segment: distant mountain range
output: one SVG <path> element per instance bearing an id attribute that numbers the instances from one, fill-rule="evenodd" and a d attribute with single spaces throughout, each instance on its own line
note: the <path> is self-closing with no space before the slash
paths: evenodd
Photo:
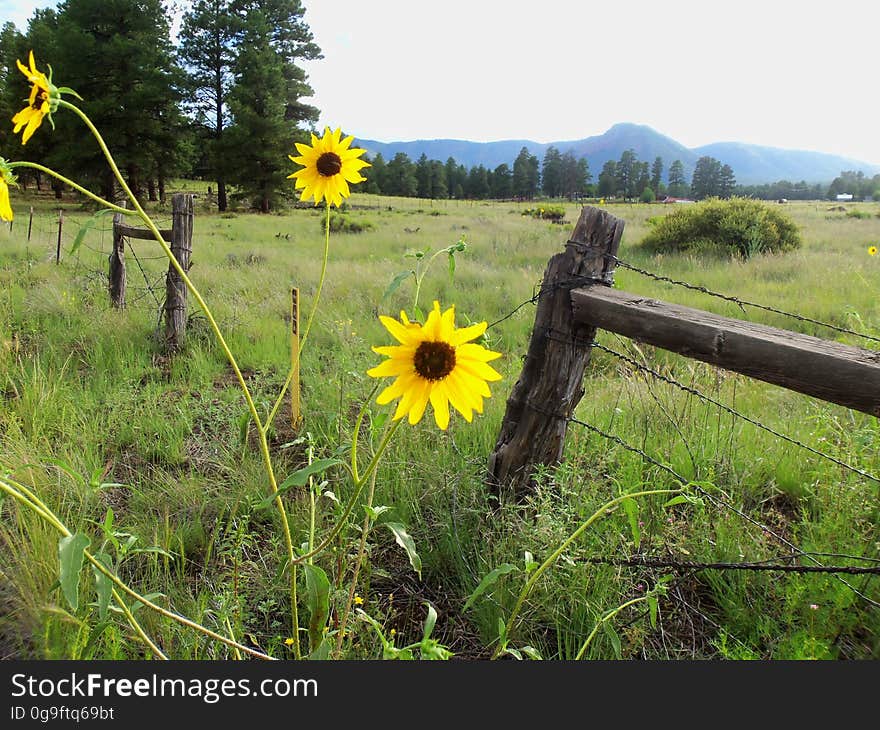
<path id="1" fill-rule="evenodd" d="M 664 161 L 664 179 L 672 162 L 680 159 L 689 180 L 699 157 L 710 156 L 732 167 L 738 183 L 748 185 L 788 180 L 792 182 L 829 183 L 844 170 L 860 170 L 869 176 L 880 173 L 880 166 L 831 154 L 760 146 L 734 142 L 723 142 L 689 148 L 647 126 L 628 123 L 618 123 L 603 134 L 579 140 L 542 143 L 526 140 L 509 140 L 490 142 L 476 142 L 446 139 L 391 142 L 358 139 L 357 144 L 373 155 L 380 152 L 387 161 L 399 152 L 405 152 L 414 162 L 424 153 L 428 158 L 445 162 L 450 157 L 469 168 L 481 164 L 490 169 L 504 163 L 511 164 L 524 146 L 541 161 L 548 147 L 554 146 L 561 152 L 571 151 L 578 157 L 586 157 L 595 182 L 607 160 L 618 161 L 625 150 L 633 149 L 640 161 L 651 163 L 659 156 Z"/>

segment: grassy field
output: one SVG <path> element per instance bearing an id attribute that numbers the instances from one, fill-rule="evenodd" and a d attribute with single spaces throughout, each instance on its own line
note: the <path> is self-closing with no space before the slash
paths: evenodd
<path id="1" fill-rule="evenodd" d="M 268 486 L 241 392 L 201 313 L 192 309 L 186 349 L 173 359 L 164 356 L 156 328 L 166 263 L 150 242 L 136 240 L 128 261 L 129 308 L 112 310 L 105 290 L 110 218 L 101 218 L 73 257 L 66 252 L 87 212 L 65 199 L 64 250 L 56 266 L 57 203 L 16 196 L 16 223 L 0 235 L 0 464 L 110 557 L 119 576 L 157 602 L 221 634 L 280 658 L 292 657 L 289 588 L 277 513 L 260 505 Z M 662 495 L 610 512 L 584 533 L 534 585 L 508 644 L 550 658 L 588 658 L 875 658 L 880 656 L 880 612 L 870 601 L 880 601 L 878 577 L 707 570 L 675 572 L 594 562 L 633 554 L 722 562 L 783 561 L 788 549 L 773 536 L 780 535 L 829 564 L 872 565 L 880 559 L 878 484 L 785 442 L 680 389 L 652 380 L 608 353 L 594 352 L 576 416 L 639 448 L 728 501 L 737 512 L 701 498 L 668 507 Z M 382 657 L 380 634 L 400 647 L 420 640 L 429 602 L 439 614 L 432 636 L 460 658 L 489 658 L 528 574 L 603 504 L 625 492 L 679 487 L 672 477 L 616 443 L 571 424 L 562 466 L 541 473 L 534 496 L 524 505 L 490 503 L 483 479 L 511 387 L 519 375 L 534 316 L 531 304 L 488 330 L 488 346 L 503 353 L 485 412 L 470 425 L 455 415 L 448 432 L 438 432 L 430 417 L 397 433 L 379 468 L 373 504 L 389 507 L 366 538 L 366 558 L 353 586 L 363 510 L 354 511 L 348 528 L 316 560 L 330 578 L 328 634 L 334 636 L 351 595 L 371 621 L 351 618 L 342 637 L 341 656 L 349 659 Z M 369 347 L 390 341 L 377 316 L 412 310 L 412 280 L 382 299 L 393 277 L 415 265 L 408 253 L 467 241 L 452 278 L 442 257 L 423 280 L 420 305 L 456 303 L 457 323 L 500 320 L 531 297 L 549 257 L 562 249 L 580 209 L 570 202 L 564 226 L 521 215 L 526 204 L 378 198 L 354 194 L 346 217 L 372 226 L 363 233 L 334 233 L 321 305 L 302 360 L 303 425 L 295 432 L 283 408 L 270 434 L 271 451 L 282 479 L 311 459 L 331 458 L 350 444 L 356 416 L 374 383 L 364 373 L 381 359 Z M 668 212 L 662 205 L 609 205 L 627 223 L 619 257 L 654 272 L 880 337 L 880 260 L 866 251 L 880 240 L 880 204 L 857 204 L 837 212 L 829 202 L 787 203 L 805 243 L 798 251 L 743 260 L 647 254 L 638 247 L 652 217 Z M 320 274 L 323 210 L 293 209 L 277 215 L 211 214 L 202 195 L 197 201 L 191 276 L 215 314 L 262 412 L 268 412 L 290 364 L 288 288 L 298 286 L 307 312 Z M 1 505 L 0 538 L 6 558 L 0 570 L 0 656 L 45 658 L 137 658 L 151 655 L 120 614 L 101 616 L 91 575 L 84 573 L 76 612 L 58 590 L 58 535 L 44 520 L 6 498 Z M 756 420 L 869 473 L 880 474 L 880 428 L 876 419 L 601 333 L 598 341 L 712 396 Z M 857 338 L 661 283 L 624 269 L 615 284 L 625 290 L 864 346 Z M 319 484 L 286 494 L 295 545 L 307 542 L 313 514 L 317 536 L 328 535 L 352 489 L 343 469 L 330 468 Z M 147 634 L 172 658 L 232 658 L 236 651 L 135 603 L 132 608 Z M 419 576 L 383 521 L 405 524 L 422 562 Z M 362 445 L 388 410 L 372 404 Z M 485 575 L 501 565 L 497 580 L 463 608 Z M 666 578 L 655 602 L 643 599 L 598 624 L 611 610 L 651 593 Z M 301 627 L 309 624 L 308 585 L 300 579 Z M 28 208 L 35 207 L 31 240 L 27 240 Z M 155 210 L 161 225 L 171 211 Z"/>

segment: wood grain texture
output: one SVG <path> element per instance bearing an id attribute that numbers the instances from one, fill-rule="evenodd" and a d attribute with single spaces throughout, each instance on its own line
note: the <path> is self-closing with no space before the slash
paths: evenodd
<path id="1" fill-rule="evenodd" d="M 115 213 L 113 219 L 113 248 L 108 258 L 109 264 L 108 278 L 109 294 L 112 306 L 119 309 L 125 308 L 126 300 L 126 290 L 125 237 L 121 230 L 126 227 L 122 222 L 125 217 L 120 213 Z"/>
<path id="2" fill-rule="evenodd" d="M 170 263 L 166 279 L 165 321 L 165 349 L 172 352 L 180 348 L 185 337 L 187 316 L 187 292 L 184 281 Z M 171 251 L 185 273 L 189 271 L 192 248 L 193 216 L 194 217 L 193 194 L 180 194 L 172 195 L 172 227 L 170 241 Z"/>
<path id="3" fill-rule="evenodd" d="M 574 320 L 571 302 L 572 281 L 584 278 L 602 279 L 610 284 L 616 255 L 625 223 L 606 211 L 585 206 L 564 251 L 553 256 L 546 267 L 536 311 L 535 323 L 522 372 L 507 401 L 505 414 L 495 448 L 489 459 L 487 482 L 495 495 L 510 491 L 519 500 L 534 486 L 531 477 L 536 464 L 557 464 L 562 456 L 569 417 L 583 395 L 583 375 L 590 356 L 595 327 Z"/>
<path id="4" fill-rule="evenodd" d="M 581 324 L 606 330 L 792 390 L 880 417 L 880 353 L 781 329 L 731 318 L 599 286 L 590 286 L 571 291 L 574 318 Z"/>

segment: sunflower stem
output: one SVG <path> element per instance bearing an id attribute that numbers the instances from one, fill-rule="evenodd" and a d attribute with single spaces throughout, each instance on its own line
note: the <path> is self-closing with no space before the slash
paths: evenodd
<path id="1" fill-rule="evenodd" d="M 77 183 L 51 169 L 40 164 L 26 161 L 16 161 L 8 164 L 10 168 L 22 167 L 36 170 L 53 177 L 101 205 L 115 212 L 119 212 L 130 215 L 132 211 L 121 207 L 100 197 Z"/>
<path id="2" fill-rule="evenodd" d="M 236 360 L 223 335 L 209 307 L 170 249 L 154 222 L 144 210 L 124 179 L 114 159 L 101 134 L 84 112 L 74 105 L 62 99 L 58 104 L 71 110 L 84 122 L 95 138 L 120 186 L 132 203 L 134 210 L 153 234 L 169 261 L 199 305 L 235 374 L 244 395 L 250 415 L 256 426 L 260 450 L 269 481 L 270 494 L 279 491 L 268 446 L 267 436 L 252 396 Z M 292 566 L 295 561 L 295 555 L 287 512 L 280 494 L 274 499 L 281 521 L 289 561 Z M 292 611 L 296 612 L 296 588 L 291 574 L 291 589 Z M 297 624 L 296 617 L 292 616 L 292 624 Z M 328 238 L 329 236 L 329 211 L 328 213 Z"/>
<path id="3" fill-rule="evenodd" d="M 380 460 L 394 434 L 401 424 L 403 420 L 398 420 L 387 430 L 377 450 L 360 480 L 354 480 L 355 489 L 339 520 L 329 535 L 315 548 L 295 559 L 293 563 L 297 564 L 309 559 L 323 551 L 342 531 L 366 482 L 377 468 Z"/>
<path id="4" fill-rule="evenodd" d="M 330 228 L 330 202 L 328 198 L 326 202 L 325 239 L 321 270 L 314 300 L 302 335 L 300 339 L 300 346 L 299 350 L 301 355 L 306 341 L 310 332 L 313 321 L 319 304 L 326 273 L 329 254 Z"/>
<path id="5" fill-rule="evenodd" d="M 607 502 L 598 509 L 565 540 L 560 545 L 538 568 L 534 570 L 522 589 L 507 621 L 507 636 L 511 636 L 520 612 L 525 600 L 538 580 L 576 539 L 609 510 L 625 500 L 646 496 L 664 494 L 679 494 L 683 492 L 683 488 L 678 489 L 648 490 L 621 495 Z M 499 645 L 492 657 L 495 660 L 504 650 L 505 646 Z"/>

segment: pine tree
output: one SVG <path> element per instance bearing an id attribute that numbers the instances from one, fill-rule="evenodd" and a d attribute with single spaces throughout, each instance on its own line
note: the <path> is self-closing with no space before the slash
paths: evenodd
<path id="1" fill-rule="evenodd" d="M 559 197 L 562 193 L 562 158 L 558 149 L 551 145 L 546 151 L 543 159 L 542 168 L 542 185 L 543 193 L 549 197 Z"/>
<path id="2" fill-rule="evenodd" d="M 651 168 L 651 179 L 650 184 L 655 196 L 659 195 L 662 182 L 663 165 L 663 161 L 661 157 L 657 156 L 654 161 Z"/>
<path id="3" fill-rule="evenodd" d="M 418 182 L 415 167 L 406 153 L 399 151 L 387 165 L 387 184 L 382 193 L 389 195 L 405 197 L 416 197 L 418 190 Z"/>
<path id="4" fill-rule="evenodd" d="M 668 181 L 669 185 L 668 192 L 671 197 L 684 197 L 688 192 L 688 184 L 685 177 L 683 163 L 679 160 L 674 160 L 669 168 Z"/>
<path id="5" fill-rule="evenodd" d="M 511 169 L 506 163 L 502 163 L 495 168 L 492 173 L 490 179 L 491 197 L 498 199 L 504 199 L 511 198 L 513 194 L 513 177 Z"/>
<path id="6" fill-rule="evenodd" d="M 54 47 L 50 54 L 56 82 L 74 88 L 84 99 L 79 105 L 101 132 L 131 188 L 140 197 L 144 184 L 161 172 L 172 174 L 181 163 L 183 151 L 178 133 L 183 122 L 178 106 L 182 74 L 174 62 L 169 33 L 169 20 L 161 0 L 116 0 L 112 3 L 95 0 L 67 0 L 58 7 Z M 52 166 L 82 182 L 99 182 L 105 197 L 112 197 L 114 184 L 103 155 L 96 145 L 83 144 L 82 123 L 68 114 L 58 114 L 52 154 L 46 159 Z M 44 22 L 40 30 L 45 33 L 48 27 Z"/>
<path id="7" fill-rule="evenodd" d="M 598 194 L 603 197 L 610 197 L 616 194 L 619 186 L 617 175 L 617 163 L 612 160 L 608 160 L 604 165 L 598 179 Z"/>
<path id="8" fill-rule="evenodd" d="M 285 118 L 285 85 L 282 60 L 271 45 L 272 30 L 266 17 L 259 9 L 250 9 L 247 14 L 241 44 L 235 67 L 235 84 L 228 96 L 229 107 L 234 123 L 224 135 L 222 144 L 224 176 L 240 188 L 239 196 L 249 198 L 251 207 L 265 213 L 270 210 L 291 171 L 287 156 L 294 149 L 295 131 Z"/>
<path id="9" fill-rule="evenodd" d="M 223 134 L 229 123 L 228 96 L 233 80 L 233 69 L 237 53 L 237 42 L 241 29 L 241 17 L 233 11 L 231 0 L 197 0 L 183 16 L 179 38 L 179 54 L 186 67 L 188 78 L 188 107 L 196 113 L 196 118 L 207 130 L 211 142 L 206 171 L 216 180 L 218 211 L 226 211 L 228 204 L 225 178 L 220 172 Z"/>

